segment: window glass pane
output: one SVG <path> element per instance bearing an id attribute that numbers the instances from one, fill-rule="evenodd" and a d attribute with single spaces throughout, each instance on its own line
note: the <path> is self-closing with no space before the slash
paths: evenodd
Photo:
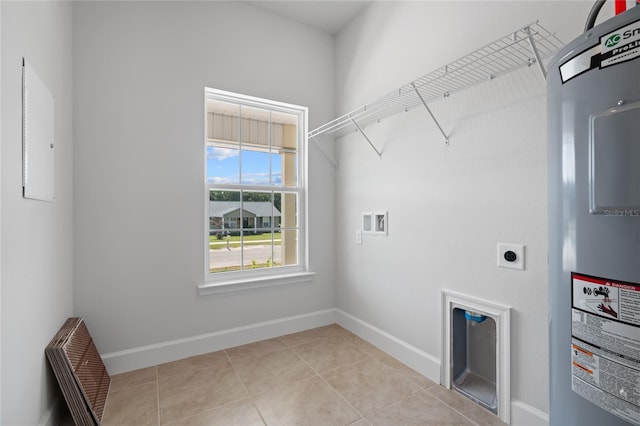
<path id="1" fill-rule="evenodd" d="M 253 230 L 249 233 L 243 235 L 243 245 L 244 267 L 246 269 L 255 269 L 270 268 L 274 266 L 273 263 L 274 255 L 273 236 L 272 232 L 262 230 Z"/>
<path id="2" fill-rule="evenodd" d="M 280 152 L 281 178 L 281 185 L 284 186 L 294 187 L 298 185 L 298 158 L 297 153 L 286 150 Z"/>
<path id="3" fill-rule="evenodd" d="M 268 151 L 260 151 L 245 149 L 241 150 L 242 178 L 241 183 L 248 185 L 270 185 L 270 156 Z"/>
<path id="4" fill-rule="evenodd" d="M 206 123 L 207 131 L 207 137 L 208 141 L 225 141 L 238 143 L 240 126 L 239 128 L 240 107 L 236 104 L 209 99 L 207 102 L 207 119 Z"/>
<path id="5" fill-rule="evenodd" d="M 282 186 L 282 156 L 276 152 L 271 152 L 271 184 L 274 186 Z"/>
<path id="6" fill-rule="evenodd" d="M 298 166 L 297 161 L 298 139 L 298 116 L 294 114 L 290 114 L 274 111 L 272 114 L 272 141 L 272 153 L 279 156 L 280 159 L 272 158 L 279 165 L 278 172 L 280 174 L 279 185 L 290 186 L 296 186 L 298 181 Z"/>
<path id="7" fill-rule="evenodd" d="M 273 204 L 272 217 L 273 215 L 272 223 L 272 227 L 276 230 L 280 228 L 281 224 L 282 217 L 281 213 L 282 205 L 282 193 L 276 192 L 273 195 Z"/>
<path id="8" fill-rule="evenodd" d="M 210 189 L 208 199 L 208 232 L 209 271 L 213 274 L 224 272 L 244 271 L 240 278 L 254 276 L 249 270 L 260 269 L 266 270 L 275 267 L 304 263 L 300 256 L 299 238 L 305 235 L 300 228 L 299 214 L 303 188 L 299 188 L 301 169 L 300 145 L 304 123 L 304 113 L 296 108 L 289 109 L 261 100 L 240 96 L 236 99 L 232 94 L 207 89 L 206 118 L 206 183 Z"/>
<path id="9" fill-rule="evenodd" d="M 255 192 L 243 191 L 242 194 L 243 205 L 242 203 L 243 224 L 243 228 L 246 234 L 252 233 L 256 234 L 262 232 L 265 223 L 271 224 L 273 220 L 273 192 Z"/>
<path id="10" fill-rule="evenodd" d="M 270 145 L 269 133 L 270 123 L 270 110 L 245 106 L 241 106 L 242 140 L 243 145 L 268 149 Z"/>
<path id="11" fill-rule="evenodd" d="M 240 217 L 240 191 L 227 191 L 211 190 L 209 193 L 209 219 L 212 231 L 213 230 L 239 229 L 238 221 Z"/>
<path id="12" fill-rule="evenodd" d="M 279 216 L 280 243 L 281 247 L 278 254 L 274 259 L 277 264 L 284 265 L 293 265 L 298 263 L 298 197 L 297 193 L 291 192 L 280 192 L 274 194 L 274 199 L 280 202 L 274 204 L 274 220 Z M 277 211 L 275 209 L 279 203 Z"/>
<path id="13" fill-rule="evenodd" d="M 280 196 L 280 201 L 278 210 L 281 217 L 280 220 L 280 227 L 285 228 L 298 228 L 298 220 L 297 216 L 298 208 L 298 203 L 297 194 L 292 192 L 283 192 L 275 194 Z"/>
<path id="14" fill-rule="evenodd" d="M 210 236 L 209 259 L 209 271 L 212 273 L 235 271 L 240 270 L 241 261 L 240 238 L 239 231 L 227 230 L 217 231 Z"/>
<path id="15" fill-rule="evenodd" d="M 236 270 L 240 270 L 240 242 L 239 238 L 240 234 L 240 191 L 222 191 L 210 190 L 209 195 L 209 258 L 210 262 L 209 267 L 210 272 L 222 272 Z"/>
<path id="16" fill-rule="evenodd" d="M 207 145 L 207 161 L 206 165 L 207 171 L 207 182 L 217 184 L 230 184 L 239 182 L 240 169 L 239 166 L 239 150 L 225 147 Z"/>
<path id="17" fill-rule="evenodd" d="M 215 190 L 213 189 L 209 191 L 209 201 L 227 201 L 227 202 L 231 201 L 239 203 L 241 196 L 240 191 L 234 190 Z"/>
<path id="18" fill-rule="evenodd" d="M 298 116 L 299 115 L 276 111 L 272 111 L 271 119 L 273 124 L 272 129 L 273 143 L 271 144 L 275 147 L 294 150 L 297 150 L 298 146 L 297 140 Z"/>
<path id="19" fill-rule="evenodd" d="M 298 229 L 281 229 L 280 233 L 278 233 L 280 237 L 277 243 L 277 250 L 274 250 L 274 259 L 275 265 L 294 265 L 298 263 Z"/>

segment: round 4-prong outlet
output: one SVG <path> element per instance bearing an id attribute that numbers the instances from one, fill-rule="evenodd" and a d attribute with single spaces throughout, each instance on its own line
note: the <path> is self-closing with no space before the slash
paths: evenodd
<path id="1" fill-rule="evenodd" d="M 516 244 L 498 243 L 497 256 L 497 266 L 500 267 L 520 270 L 524 270 L 524 260 L 525 246 L 520 244 Z"/>

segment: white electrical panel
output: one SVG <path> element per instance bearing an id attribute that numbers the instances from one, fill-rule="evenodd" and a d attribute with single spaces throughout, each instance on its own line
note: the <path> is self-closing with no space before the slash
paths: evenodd
<path id="1" fill-rule="evenodd" d="M 28 63 L 23 58 L 23 196 L 27 198 L 53 202 L 54 196 L 54 102 L 52 94 Z"/>

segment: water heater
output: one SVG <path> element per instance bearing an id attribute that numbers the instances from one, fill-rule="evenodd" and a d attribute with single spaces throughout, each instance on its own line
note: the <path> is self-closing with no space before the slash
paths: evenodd
<path id="1" fill-rule="evenodd" d="M 550 393 L 550 425 L 640 425 L 640 7 L 635 7 L 588 30 L 556 54 L 548 66 L 547 84 L 549 145 L 548 150 Z"/>

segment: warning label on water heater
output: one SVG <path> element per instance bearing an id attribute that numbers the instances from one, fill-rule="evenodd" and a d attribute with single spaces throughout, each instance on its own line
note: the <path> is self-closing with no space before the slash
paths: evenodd
<path id="1" fill-rule="evenodd" d="M 640 284 L 618 281 L 576 273 L 572 273 L 572 390 L 607 411 L 635 425 L 640 425 Z"/>
<path id="2" fill-rule="evenodd" d="M 636 21 L 626 26 L 604 35 L 600 39 L 601 52 L 600 55 L 600 68 L 604 68 L 634 59 L 640 56 L 640 21 Z"/>

